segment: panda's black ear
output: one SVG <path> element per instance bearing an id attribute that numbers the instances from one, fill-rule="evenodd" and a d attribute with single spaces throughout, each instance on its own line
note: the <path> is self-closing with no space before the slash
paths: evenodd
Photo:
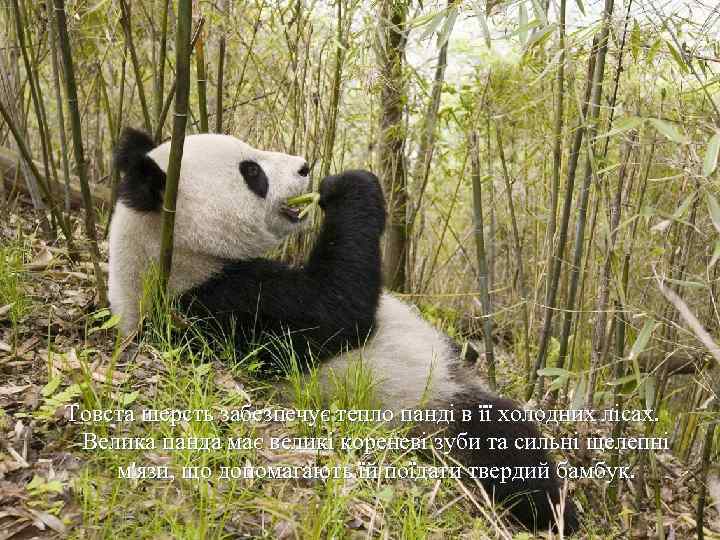
<path id="1" fill-rule="evenodd" d="M 154 142 L 150 136 L 144 132 L 131 128 L 125 128 L 122 132 L 114 153 L 114 167 L 123 174 L 118 187 L 118 200 L 123 202 L 127 206 L 135 210 L 144 212 L 157 211 L 161 210 L 165 181 L 165 173 L 152 158 L 147 155 L 155 146 Z"/>

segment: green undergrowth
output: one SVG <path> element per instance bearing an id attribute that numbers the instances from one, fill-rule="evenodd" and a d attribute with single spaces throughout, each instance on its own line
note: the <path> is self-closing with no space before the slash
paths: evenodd
<path id="1" fill-rule="evenodd" d="M 470 513 L 470 505 L 454 481 L 367 479 L 362 478 L 294 479 L 219 478 L 220 466 L 241 468 L 247 465 L 318 465 L 355 467 L 361 463 L 408 465 L 421 457 L 399 451 L 376 451 L 364 456 L 360 451 L 339 449 L 341 437 L 386 437 L 402 433 L 395 427 L 375 422 L 332 421 L 309 424 L 300 420 L 281 422 L 219 421 L 221 410 L 254 409 L 369 409 L 378 407 L 372 375 L 359 358 L 341 375 L 332 375 L 323 382 L 317 370 L 302 371 L 293 350 L 287 343 L 278 343 L 271 349 L 285 358 L 275 358 L 285 366 L 286 375 L 268 380 L 258 378 L 258 350 L 236 359 L 231 338 L 213 338 L 193 326 L 179 333 L 176 326 L 187 323 L 167 314 L 173 312 L 172 300 L 153 294 L 153 285 L 148 281 L 144 303 L 146 320 L 139 347 L 142 356 L 151 356 L 157 364 L 156 381 L 140 392 L 131 387 L 148 368 L 133 360 L 123 369 L 131 375 L 125 389 L 104 385 L 87 377 L 76 386 L 82 409 L 132 408 L 138 416 L 141 409 L 196 409 L 209 411 L 217 418 L 211 422 L 193 419 L 172 425 L 167 422 L 113 422 L 75 425 L 75 442 L 82 443 L 84 431 L 102 436 L 151 438 L 160 443 L 163 438 L 221 438 L 263 439 L 263 447 L 198 449 L 88 450 L 80 452 L 86 463 L 72 488 L 82 512 L 83 528 L 75 537 L 188 538 L 363 538 L 377 536 L 393 538 L 429 538 L 454 537 L 468 530 L 481 539 L 493 529 Z M 335 450 L 296 452 L 268 447 L 269 438 L 332 438 L 336 445 Z M 133 463 L 139 466 L 167 465 L 175 477 L 171 480 L 119 478 L 119 469 Z M 182 478 L 182 467 L 210 468 L 215 472 L 211 478 Z M 129 403 L 117 404 L 119 395 Z"/>
<path id="2" fill-rule="evenodd" d="M 22 235 L 18 234 L 17 238 L 0 244 L 0 320 L 7 319 L 10 323 L 12 330 L 13 347 L 18 346 L 15 342 L 17 337 L 17 327 L 24 318 L 30 314 L 32 303 L 26 287 L 27 278 L 23 265 L 29 253 L 29 249 L 22 240 Z"/>

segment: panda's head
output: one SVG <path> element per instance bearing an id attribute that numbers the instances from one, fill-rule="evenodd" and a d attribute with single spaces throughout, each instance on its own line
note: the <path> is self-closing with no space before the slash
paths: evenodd
<path id="1" fill-rule="evenodd" d="M 303 226 L 297 210 L 283 205 L 286 199 L 307 192 L 309 188 L 309 167 L 303 158 L 277 152 L 259 150 L 231 136 L 216 134 L 196 134 L 185 138 L 177 201 L 175 227 L 175 247 L 189 252 L 227 258 L 243 258 L 257 256 L 278 245 L 283 239 Z M 125 129 L 116 150 L 115 165 L 123 174 L 118 193 L 118 202 L 144 218 L 160 217 L 170 150 L 170 142 L 155 146 L 148 135 L 133 129 Z"/>

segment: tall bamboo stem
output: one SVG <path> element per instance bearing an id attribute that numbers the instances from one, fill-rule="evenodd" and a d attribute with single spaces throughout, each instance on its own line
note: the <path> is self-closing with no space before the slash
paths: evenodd
<path id="1" fill-rule="evenodd" d="M 162 0 L 161 26 L 159 44 L 159 50 L 158 61 L 155 69 L 156 69 L 154 96 L 154 109 L 156 125 L 160 125 L 160 120 L 163 107 L 166 56 L 167 52 L 167 38 L 168 18 L 169 6 L 170 0 Z"/>
<path id="2" fill-rule="evenodd" d="M 404 100 L 406 95 L 403 69 L 406 41 L 406 27 L 407 7 L 406 0 L 384 0 L 381 4 L 381 32 L 383 42 L 379 44 L 379 60 L 383 77 L 381 94 L 382 110 L 380 121 L 380 142 L 378 150 L 380 176 L 383 180 L 385 193 L 388 203 L 388 223 L 385 233 L 383 260 L 383 275 L 386 286 L 393 290 L 402 292 L 406 288 L 407 256 L 407 199 L 406 170 L 404 152 L 406 136 L 403 123 Z"/>
<path id="3" fill-rule="evenodd" d="M 474 232 L 478 270 L 478 281 L 482 311 L 482 323 L 486 361 L 488 366 L 488 379 L 492 388 L 496 388 L 496 379 L 492 332 L 492 307 L 489 292 L 488 272 L 484 238 L 484 222 L 481 177 L 480 172 L 479 145 L 477 133 L 473 130 L 470 135 L 471 167 L 471 174 L 473 189 Z"/>
<path id="4" fill-rule="evenodd" d="M 534 392 L 537 379 L 537 371 L 545 365 L 546 357 L 557 300 L 557 296 L 563 259 L 567 240 L 574 188 L 578 162 L 585 130 L 584 121 L 592 87 L 592 79 L 595 68 L 597 46 L 598 40 L 595 37 L 588 61 L 588 83 L 586 87 L 585 98 L 581 109 L 579 125 L 576 127 L 568 163 L 567 178 L 565 186 L 565 194 L 557 243 L 553 260 L 545 310 L 545 314 L 535 364 L 531 371 L 525 397 L 528 401 Z"/>
<path id="5" fill-rule="evenodd" d="M 570 331 L 574 313 L 585 241 L 585 235 L 586 216 L 593 177 L 595 176 L 593 153 L 602 96 L 605 62 L 608 44 L 610 21 L 614 5 L 614 0 L 605 0 L 603 24 L 598 43 L 597 57 L 592 82 L 592 89 L 587 119 L 587 140 L 588 156 L 585 163 L 584 178 L 581 190 L 576 223 L 574 253 L 567 299 L 560 339 L 559 365 L 569 368 L 567 354 Z"/>
<path id="6" fill-rule="evenodd" d="M 197 79 L 198 105 L 199 109 L 200 128 L 200 132 L 205 133 L 209 133 L 207 98 L 207 84 L 205 58 L 204 52 L 205 34 L 202 29 L 197 43 L 195 52 Z"/>
<path id="7" fill-rule="evenodd" d="M 149 110 L 147 103 L 142 75 L 136 49 L 134 44 L 131 23 L 131 17 L 130 10 L 125 0 L 120 0 L 120 5 L 122 13 L 121 22 L 124 30 L 126 42 L 129 50 L 133 67 L 144 123 L 145 128 L 148 133 L 152 133 L 152 125 Z"/>
<path id="8" fill-rule="evenodd" d="M 66 213 L 70 212 L 70 172 L 68 156 L 68 147 L 65 126 L 63 99 L 60 81 L 60 77 L 58 61 L 57 40 L 59 39 L 57 29 L 57 25 L 55 19 L 55 9 L 48 10 L 52 19 L 51 24 L 53 28 L 52 34 L 50 37 L 53 80 L 56 99 L 57 119 L 61 148 L 61 157 L 63 169 L 64 183 L 65 188 L 64 199 L 65 209 Z"/>
<path id="9" fill-rule="evenodd" d="M 192 20 L 192 0 L 179 0 L 179 6 L 177 19 L 176 48 L 175 110 L 169 160 L 166 179 L 162 216 L 160 260 L 160 281 L 163 288 L 167 287 L 172 266 L 172 256 L 174 241 L 174 226 L 178 184 L 180 176 L 187 119 L 190 83 L 190 61 L 191 47 L 190 36 Z"/>
<path id="10" fill-rule="evenodd" d="M 40 138 L 43 163 L 46 181 L 48 182 L 48 205 L 55 205 L 54 196 L 49 184 L 50 180 L 50 172 L 48 142 L 49 139 L 40 98 L 40 88 L 35 76 L 36 74 L 32 67 L 25 39 L 25 26 L 22 16 L 18 0 L 12 0 L 12 4 L 18 43 L 23 61 L 30 90 L 33 108 L 37 121 Z"/>
<path id="11" fill-rule="evenodd" d="M 100 256 L 96 234 L 96 217 L 88 180 L 81 129 L 81 120 L 78 105 L 77 90 L 65 12 L 65 0 L 54 0 L 56 15 L 55 19 L 57 24 L 60 49 L 62 57 L 65 77 L 66 95 L 71 123 L 74 152 L 78 177 L 80 182 L 85 211 L 85 230 L 90 246 L 90 253 L 94 270 L 99 301 L 101 306 L 107 305 L 107 301 L 104 277 L 100 268 Z"/>
<path id="12" fill-rule="evenodd" d="M 223 28 L 219 41 L 218 52 L 218 65 L 216 97 L 215 130 L 218 134 L 223 132 L 223 108 L 224 86 L 225 56 L 226 58 L 226 41 L 225 28 Z M 224 13 L 227 7 L 226 3 L 222 1 L 221 10 Z"/>
<path id="13" fill-rule="evenodd" d="M 530 361 L 529 356 L 529 330 L 528 293 L 525 278 L 525 274 L 523 262 L 523 256 L 521 243 L 512 194 L 512 187 L 505 157 L 501 126 L 497 123 L 496 128 L 496 134 L 498 149 L 502 167 L 508 205 L 511 222 L 513 239 L 513 248 L 516 261 L 518 275 L 519 289 L 522 303 L 524 354 L 525 365 L 529 366 Z"/>
<path id="14" fill-rule="evenodd" d="M 11 132 L 26 165 L 46 198 L 51 201 L 51 197 L 46 178 L 41 175 L 17 126 L 9 112 L 2 101 L 0 99 L 0 114 Z M 54 218 L 59 225 L 66 239 L 69 255 L 72 260 L 75 260 L 77 251 L 75 247 L 70 228 L 65 219 L 59 213 L 55 205 L 51 204 L 49 209 Z"/>

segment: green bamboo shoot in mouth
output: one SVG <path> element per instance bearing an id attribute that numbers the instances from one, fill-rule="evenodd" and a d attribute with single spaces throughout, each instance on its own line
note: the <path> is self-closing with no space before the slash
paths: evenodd
<path id="1" fill-rule="evenodd" d="M 283 205 L 283 212 L 295 221 L 299 221 L 303 219 L 318 202 L 320 198 L 319 192 L 311 192 L 287 199 Z"/>

